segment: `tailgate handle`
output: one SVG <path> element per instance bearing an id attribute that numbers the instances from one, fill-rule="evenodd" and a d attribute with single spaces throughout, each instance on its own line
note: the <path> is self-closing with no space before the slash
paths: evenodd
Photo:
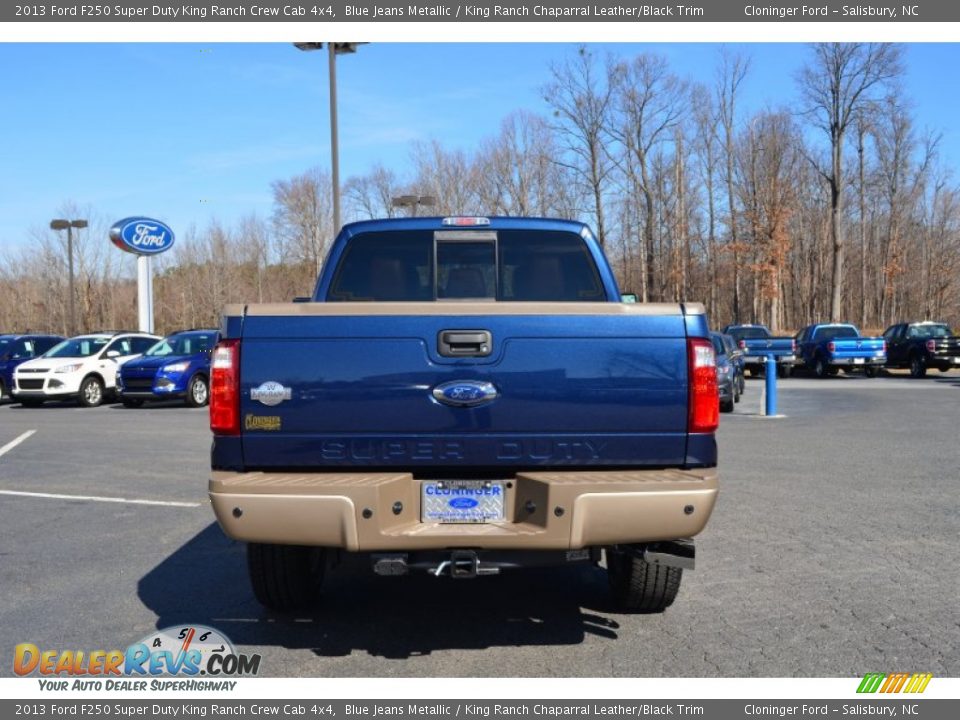
<path id="1" fill-rule="evenodd" d="M 492 351 L 492 334 L 486 330 L 442 330 L 438 336 L 438 351 L 441 356 L 448 357 L 482 357 L 489 356 Z"/>

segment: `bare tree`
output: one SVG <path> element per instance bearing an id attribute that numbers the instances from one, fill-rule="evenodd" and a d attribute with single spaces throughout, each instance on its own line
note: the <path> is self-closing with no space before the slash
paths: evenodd
<path id="1" fill-rule="evenodd" d="M 313 168 L 303 174 L 287 180 L 279 180 L 272 183 L 275 205 L 273 222 L 283 256 L 292 262 L 309 262 L 319 274 L 329 244 L 334 236 L 331 193 L 332 183 L 329 173 L 318 168 Z"/>
<path id="2" fill-rule="evenodd" d="M 719 123 L 719 114 L 706 86 L 698 85 L 692 89 L 691 97 L 695 122 L 695 141 L 698 151 L 699 167 L 707 202 L 707 230 L 706 243 L 709 274 L 713 281 L 709 282 L 709 293 L 708 310 L 711 317 L 716 316 L 718 308 L 718 264 L 716 234 L 716 202 L 714 185 L 717 171 L 717 134 Z"/>
<path id="3" fill-rule="evenodd" d="M 873 43 L 820 43 L 813 46 L 814 59 L 801 71 L 800 82 L 809 113 L 818 127 L 827 134 L 830 144 L 830 168 L 819 168 L 830 191 L 830 234 L 832 250 L 832 267 L 830 313 L 831 320 L 835 322 L 842 320 L 843 261 L 845 244 L 842 225 L 844 205 L 843 152 L 847 132 L 850 125 L 863 110 L 878 99 L 878 93 L 902 74 L 901 51 L 897 45 Z"/>
<path id="4" fill-rule="evenodd" d="M 544 98 L 553 109 L 557 123 L 556 128 L 564 147 L 572 157 L 572 161 L 556 160 L 572 170 L 588 189 L 592 204 L 592 212 L 596 224 L 597 238 L 601 245 L 605 245 L 607 237 L 605 217 L 605 195 L 612 166 L 605 144 L 605 132 L 608 125 L 612 91 L 609 83 L 604 85 L 598 75 L 594 55 L 581 45 L 574 57 L 551 67 L 552 80 L 544 89 Z"/>
<path id="5" fill-rule="evenodd" d="M 741 250 L 738 239 L 737 209 L 735 199 L 734 177 L 736 126 L 736 105 L 740 87 L 746 76 L 749 68 L 749 60 L 739 55 L 731 54 L 725 47 L 721 52 L 716 91 L 718 111 L 723 134 L 727 192 L 727 212 L 729 236 L 729 248 L 732 254 L 732 276 L 733 280 L 732 311 L 734 323 L 741 320 L 740 255 Z"/>
<path id="6" fill-rule="evenodd" d="M 762 318 L 765 306 L 769 311 L 766 321 L 776 333 L 783 324 L 782 281 L 792 244 L 789 223 L 796 210 L 797 173 L 801 156 L 799 134 L 787 112 L 772 113 L 768 112 L 756 115 L 750 123 L 741 142 L 741 156 L 739 166 L 740 186 L 756 258 L 751 268 L 754 273 L 757 290 L 754 300 L 756 307 L 755 316 Z"/>
<path id="7" fill-rule="evenodd" d="M 610 84 L 615 90 L 614 101 L 615 115 L 610 127 L 610 133 L 624 150 L 617 160 L 617 164 L 627 179 L 629 189 L 639 194 L 644 209 L 641 260 L 644 270 L 644 281 L 641 289 L 643 300 L 660 299 L 660 293 L 654 291 L 655 225 L 657 221 L 655 203 L 658 195 L 651 169 L 652 155 L 662 144 L 676 138 L 675 132 L 685 112 L 688 90 L 687 84 L 671 72 L 665 57 L 646 53 L 638 56 L 631 62 L 620 65 L 611 72 Z"/>
<path id="8" fill-rule="evenodd" d="M 350 212 L 359 219 L 369 219 L 395 216 L 396 210 L 392 203 L 393 198 L 403 194 L 403 189 L 394 172 L 380 165 L 376 165 L 370 172 L 362 176 L 351 178 L 345 185 L 344 194 L 350 205 Z"/>

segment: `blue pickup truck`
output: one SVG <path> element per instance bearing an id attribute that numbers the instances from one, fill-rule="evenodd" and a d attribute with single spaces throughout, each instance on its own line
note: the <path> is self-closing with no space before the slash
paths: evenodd
<path id="1" fill-rule="evenodd" d="M 470 578 L 522 566 L 604 561 L 614 601 L 625 611 L 660 612 L 675 600 L 683 569 L 694 567 L 693 537 L 705 527 L 717 494 L 718 395 L 714 353 L 703 305 L 622 303 L 615 279 L 594 235 L 583 223 L 551 219 L 455 217 L 365 221 L 345 226 L 334 242 L 310 302 L 227 306 L 212 361 L 210 417 L 214 438 L 209 493 L 215 515 L 228 536 L 247 543 L 248 570 L 256 598 L 270 608 L 286 610 L 312 602 L 331 560 L 342 552 L 365 553 L 374 572 L 387 576 L 424 570 L 438 577 Z"/>
<path id="2" fill-rule="evenodd" d="M 796 337 L 798 352 L 804 367 L 820 378 L 837 374 L 841 368 L 846 372 L 862 371 L 869 377 L 875 377 L 886 361 L 886 343 L 882 337 L 862 337 L 857 327 L 851 324 L 833 323 L 835 324 L 813 324 L 802 329 Z"/>
<path id="3" fill-rule="evenodd" d="M 746 369 L 754 376 L 759 375 L 764 369 L 767 356 L 772 355 L 776 363 L 779 377 L 789 377 L 796 361 L 796 343 L 793 337 L 774 337 L 766 326 L 755 324 L 727 325 L 722 332 L 733 337 L 744 354 L 743 361 Z"/>

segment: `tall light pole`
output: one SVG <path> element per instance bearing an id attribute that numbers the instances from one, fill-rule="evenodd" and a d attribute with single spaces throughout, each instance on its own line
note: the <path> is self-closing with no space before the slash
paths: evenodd
<path id="1" fill-rule="evenodd" d="M 342 54 L 355 53 L 359 45 L 365 43 L 337 43 L 327 42 L 328 54 L 330 107 L 331 151 L 332 196 L 334 233 L 338 233 L 341 226 L 338 136 L 337 105 L 336 56 Z M 293 45 L 303 51 L 320 50 L 323 46 L 323 42 L 298 42 Z"/>
<path id="2" fill-rule="evenodd" d="M 432 206 L 436 205 L 436 198 L 432 196 L 405 195 L 391 198 L 393 207 L 409 207 L 411 218 L 418 214 L 417 210 L 418 206 Z"/>
<path id="3" fill-rule="evenodd" d="M 69 289 L 68 307 L 69 319 L 68 332 L 71 336 L 75 334 L 75 300 L 72 228 L 82 229 L 88 226 L 88 221 L 84 219 L 76 219 L 72 220 L 62 219 L 55 219 L 50 222 L 50 228 L 57 231 L 67 229 Z"/>

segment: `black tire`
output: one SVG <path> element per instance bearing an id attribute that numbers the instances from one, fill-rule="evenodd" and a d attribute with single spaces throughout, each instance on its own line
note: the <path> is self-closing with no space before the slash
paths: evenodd
<path id="1" fill-rule="evenodd" d="M 875 366 L 868 366 L 864 368 L 864 373 L 867 378 L 874 378 L 878 376 L 880 372 L 880 368 Z"/>
<path id="2" fill-rule="evenodd" d="M 83 407 L 96 407 L 102 404 L 105 395 L 103 382 L 97 376 L 88 376 L 81 383 L 77 399 L 79 405 Z"/>
<path id="3" fill-rule="evenodd" d="M 729 413 L 734 411 L 734 400 L 730 400 L 728 401 L 721 401 L 719 409 L 723 413 Z"/>
<path id="4" fill-rule="evenodd" d="M 813 366 L 813 373 L 818 378 L 825 378 L 827 375 L 830 369 L 822 357 L 819 356 L 815 358 Z"/>
<path id="5" fill-rule="evenodd" d="M 927 372 L 927 367 L 924 358 L 917 354 L 913 354 L 910 359 L 910 375 L 914 378 L 924 378 Z"/>
<path id="6" fill-rule="evenodd" d="M 617 609 L 625 612 L 648 613 L 661 613 L 674 602 L 681 583 L 683 569 L 647 563 L 640 554 L 642 546 L 629 546 L 622 550 L 608 547 L 605 552 L 608 578 L 613 601 Z M 636 552 L 630 552 L 630 547 L 635 548 Z"/>
<path id="7" fill-rule="evenodd" d="M 739 403 L 741 398 L 741 393 L 739 383 L 736 379 L 733 384 L 734 386 L 734 403 Z"/>
<path id="8" fill-rule="evenodd" d="M 130 398 L 124 398 L 121 400 L 124 407 L 129 408 L 140 408 L 144 404 L 144 400 L 140 399 Z"/>
<path id="9" fill-rule="evenodd" d="M 0 403 L 10 399 L 10 396 L 7 390 L 4 382 L 0 379 Z"/>
<path id="10" fill-rule="evenodd" d="M 317 599 L 324 578 L 326 566 L 326 552 L 323 548 L 285 545 L 247 543 L 248 572 L 255 597 L 264 607 L 281 612 L 307 607 Z"/>
<path id="11" fill-rule="evenodd" d="M 792 367 L 788 365 L 780 364 L 777 369 L 777 373 L 779 378 L 789 378 L 792 373 Z"/>
<path id="12" fill-rule="evenodd" d="M 190 381 L 186 394 L 186 402 L 188 406 L 196 408 L 205 406 L 209 400 L 209 387 L 207 378 L 201 375 L 195 375 Z"/>

